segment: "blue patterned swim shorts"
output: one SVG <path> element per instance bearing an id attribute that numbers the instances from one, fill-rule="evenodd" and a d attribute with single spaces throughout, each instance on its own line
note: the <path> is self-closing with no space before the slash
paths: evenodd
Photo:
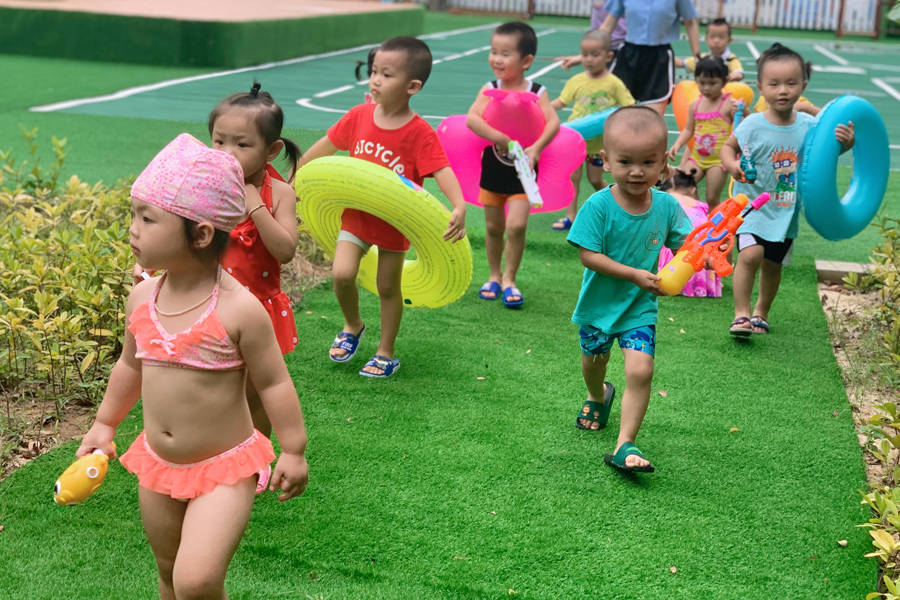
<path id="1" fill-rule="evenodd" d="M 641 351 L 654 357 L 655 347 L 655 325 L 642 326 L 616 334 L 606 334 L 601 330 L 590 325 L 581 325 L 579 329 L 581 352 L 586 355 L 605 355 L 611 350 L 613 343 L 617 338 L 620 348 Z"/>

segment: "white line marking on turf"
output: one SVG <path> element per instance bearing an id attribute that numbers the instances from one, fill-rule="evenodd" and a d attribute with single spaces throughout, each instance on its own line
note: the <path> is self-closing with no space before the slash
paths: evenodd
<path id="1" fill-rule="evenodd" d="M 845 66 L 849 64 L 848 60 L 825 48 L 819 44 L 814 44 L 814 49 L 823 55 L 834 61 L 841 65 Z"/>
<path id="2" fill-rule="evenodd" d="M 759 58 L 760 53 L 756 47 L 751 41 L 747 41 L 746 44 L 750 52 L 754 59 L 754 60 Z"/>
<path id="3" fill-rule="evenodd" d="M 345 109 L 340 109 L 322 106 L 314 104 L 310 98 L 300 98 L 295 101 L 296 104 L 305 108 L 326 112 L 344 114 L 348 111 Z M 421 114 L 420 117 L 430 120 L 442 120 L 446 118 L 446 116 L 434 115 L 427 115 Z"/>
<path id="4" fill-rule="evenodd" d="M 847 89 L 821 88 L 808 88 L 805 93 L 818 93 L 832 95 L 840 95 L 849 93 Z M 857 89 L 852 91 L 853 95 L 875 97 L 881 98 L 886 97 L 886 94 L 878 91 L 862 90 Z"/>
<path id="5" fill-rule="evenodd" d="M 879 87 L 885 91 L 897 100 L 900 101 L 900 92 L 895 88 L 883 80 L 879 78 L 871 78 L 872 83 Z"/>
<path id="6" fill-rule="evenodd" d="M 889 65 L 869 63 L 859 63 L 859 66 L 873 70 L 882 70 L 896 72 L 900 72 L 900 66 L 896 65 Z"/>
<path id="7" fill-rule="evenodd" d="M 854 66 L 824 65 L 822 66 L 814 64 L 812 67 L 814 71 L 833 73 L 840 73 L 861 75 L 865 75 L 866 71 L 860 67 Z"/>
<path id="8" fill-rule="evenodd" d="M 562 65 L 562 61 L 554 61 L 554 62 L 530 75 L 526 79 L 530 81 Z"/>
<path id="9" fill-rule="evenodd" d="M 340 87 L 331 89 L 320 92 L 314 94 L 314 97 L 319 98 L 325 97 L 345 91 L 349 90 L 354 88 L 354 85 L 346 85 Z"/>
<path id="10" fill-rule="evenodd" d="M 369 49 L 378 44 L 366 44 L 328 52 L 261 64 L 252 66 L 162 81 L 155 83 L 123 89 L 111 94 L 65 101 L 32 107 L 28 110 L 35 112 L 52 112 L 89 104 L 99 103 L 126 98 L 142 93 L 152 91 L 185 83 L 217 78 L 230 75 L 291 65 L 321 58 L 326 58 Z M 442 39 L 446 37 L 487 29 L 495 28 L 497 23 L 484 25 L 419 36 L 419 39 Z"/>
<path id="11" fill-rule="evenodd" d="M 346 110 L 342 109 L 336 109 L 328 107 L 324 107 L 313 104 L 309 98 L 301 98 L 296 100 L 296 104 L 297 104 L 303 107 L 326 112 L 338 113 L 343 114 L 347 112 Z"/>

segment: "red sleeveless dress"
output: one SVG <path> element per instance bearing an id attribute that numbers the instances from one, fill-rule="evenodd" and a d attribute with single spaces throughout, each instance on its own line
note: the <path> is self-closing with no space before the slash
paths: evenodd
<path id="1" fill-rule="evenodd" d="M 298 342 L 296 326 L 290 300 L 280 287 L 281 265 L 266 248 L 251 217 L 248 217 L 234 228 L 230 235 L 230 242 L 220 262 L 223 268 L 245 286 L 260 300 L 270 316 L 282 354 L 291 353 Z M 266 165 L 266 173 L 259 193 L 267 211 L 273 213 L 272 188 L 272 176 L 283 182 L 282 176 L 270 165 Z"/>

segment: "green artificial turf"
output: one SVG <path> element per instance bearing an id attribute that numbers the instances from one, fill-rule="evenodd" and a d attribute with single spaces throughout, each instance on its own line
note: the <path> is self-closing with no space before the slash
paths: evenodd
<path id="1" fill-rule="evenodd" d="M 355 374 L 376 347 L 378 299 L 363 291 L 360 306 L 370 330 L 351 365 L 330 363 L 326 350 L 343 321 L 328 284 L 311 291 L 295 309 L 301 343 L 287 361 L 303 405 L 309 433 L 310 486 L 304 496 L 281 505 L 271 494 L 259 498 L 248 530 L 229 571 L 227 586 L 231 598 L 396 599 L 578 598 L 681 599 L 860 598 L 875 588 L 876 565 L 862 555 L 871 549 L 857 490 L 865 486 L 863 464 L 815 285 L 813 234 L 804 232 L 771 315 L 772 333 L 737 345 L 726 332 L 731 319 L 730 278 L 721 299 L 664 298 L 660 303 L 657 357 L 650 407 L 638 443 L 659 471 L 630 481 L 602 464 L 602 454 L 612 451 L 619 421 L 619 398 L 606 431 L 575 430 L 574 420 L 585 394 L 580 374 L 577 329 L 569 320 L 582 278 L 576 251 L 548 226 L 558 215 L 540 214 L 532 218 L 519 283 L 527 302 L 520 312 L 477 299 L 476 289 L 487 278 L 482 211 L 470 206 L 468 224 L 476 265 L 470 290 L 460 301 L 439 310 L 406 310 L 396 349 L 403 366 L 391 381 L 369 380 Z M 115 462 L 101 490 L 79 507 L 57 507 L 51 501 L 52 483 L 73 458 L 72 442 L 33 461 L 0 484 L 0 599 L 155 597 L 155 566 L 140 525 L 134 478 Z M 112 181 L 136 173 L 173 134 L 186 128 L 204 140 L 203 124 L 26 112 L 25 106 L 100 93 L 197 72 L 189 69 L 124 66 L 0 56 L 0 72 L 34 76 L 27 95 L 0 98 L 0 148 L 24 146 L 15 136 L 19 122 L 71 141 L 66 170 L 90 181 Z M 119 428 L 118 447 L 124 450 L 142 427 L 137 409 Z M 831 246 L 849 260 L 863 260 L 868 249 L 851 241 Z M 624 388 L 621 354 L 615 349 L 608 373 L 620 393 Z M 306 148 L 322 131 L 287 130 Z M 890 189 L 886 203 L 897 215 L 898 194 Z"/>
<path id="2" fill-rule="evenodd" d="M 861 557 L 869 546 L 856 491 L 865 485 L 862 462 L 816 292 L 811 257 L 796 257 L 772 314 L 773 334 L 739 346 L 728 335 L 731 299 L 666 298 L 661 302 L 657 362 L 650 409 L 639 442 L 659 472 L 631 481 L 602 465 L 602 455 L 612 450 L 619 418 L 618 402 L 608 429 L 597 433 L 576 430 L 572 424 L 583 397 L 576 327 L 568 321 L 582 274 L 575 253 L 550 226 L 548 214 L 535 219 L 519 281 L 527 306 L 519 312 L 476 298 L 476 288 L 486 277 L 481 211 L 472 209 L 469 216 L 476 266 L 471 292 L 449 308 L 406 311 L 397 347 L 403 366 L 394 380 L 372 381 L 355 372 L 374 350 L 378 333 L 377 299 L 363 292 L 361 310 L 371 330 L 351 365 L 335 365 L 326 358 L 327 346 L 343 322 L 328 286 L 313 290 L 296 309 L 301 344 L 287 359 L 308 420 L 311 481 L 302 498 L 280 505 L 271 495 L 260 498 L 227 582 L 232 598 L 502 598 L 513 588 L 521 598 L 841 598 L 860 597 L 873 588 L 876 566 Z M 0 590 L 16 590 L 15 598 L 114 597 L 122 585 L 134 586 L 132 597 L 151 597 L 155 583 L 153 562 L 139 526 L 134 479 L 116 463 L 100 491 L 82 506 L 65 508 L 51 504 L 51 483 L 72 458 L 72 443 L 17 471 L 0 486 Z M 140 428 L 139 416 L 120 426 L 119 448 L 125 448 Z M 609 378 L 621 392 L 625 385 L 619 351 L 611 359 Z"/>

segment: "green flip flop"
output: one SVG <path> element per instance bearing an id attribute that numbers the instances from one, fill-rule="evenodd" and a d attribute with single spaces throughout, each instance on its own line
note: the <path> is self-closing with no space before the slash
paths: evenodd
<path id="1" fill-rule="evenodd" d="M 589 400 L 585 401 L 578 415 L 575 420 L 575 426 L 580 429 L 595 431 L 605 428 L 608 420 L 612 404 L 615 394 L 615 388 L 611 382 L 604 381 L 604 399 L 603 403 Z M 599 424 L 596 428 L 582 425 L 581 420 L 588 420 Z"/>
<path id="2" fill-rule="evenodd" d="M 615 454 L 606 454 L 604 457 L 604 462 L 614 468 L 624 473 L 641 472 L 651 473 L 655 470 L 652 464 L 644 466 L 630 467 L 626 466 L 625 461 L 628 455 L 636 455 L 644 459 L 644 456 L 634 443 L 630 442 L 625 442 L 620 447 Z"/>

